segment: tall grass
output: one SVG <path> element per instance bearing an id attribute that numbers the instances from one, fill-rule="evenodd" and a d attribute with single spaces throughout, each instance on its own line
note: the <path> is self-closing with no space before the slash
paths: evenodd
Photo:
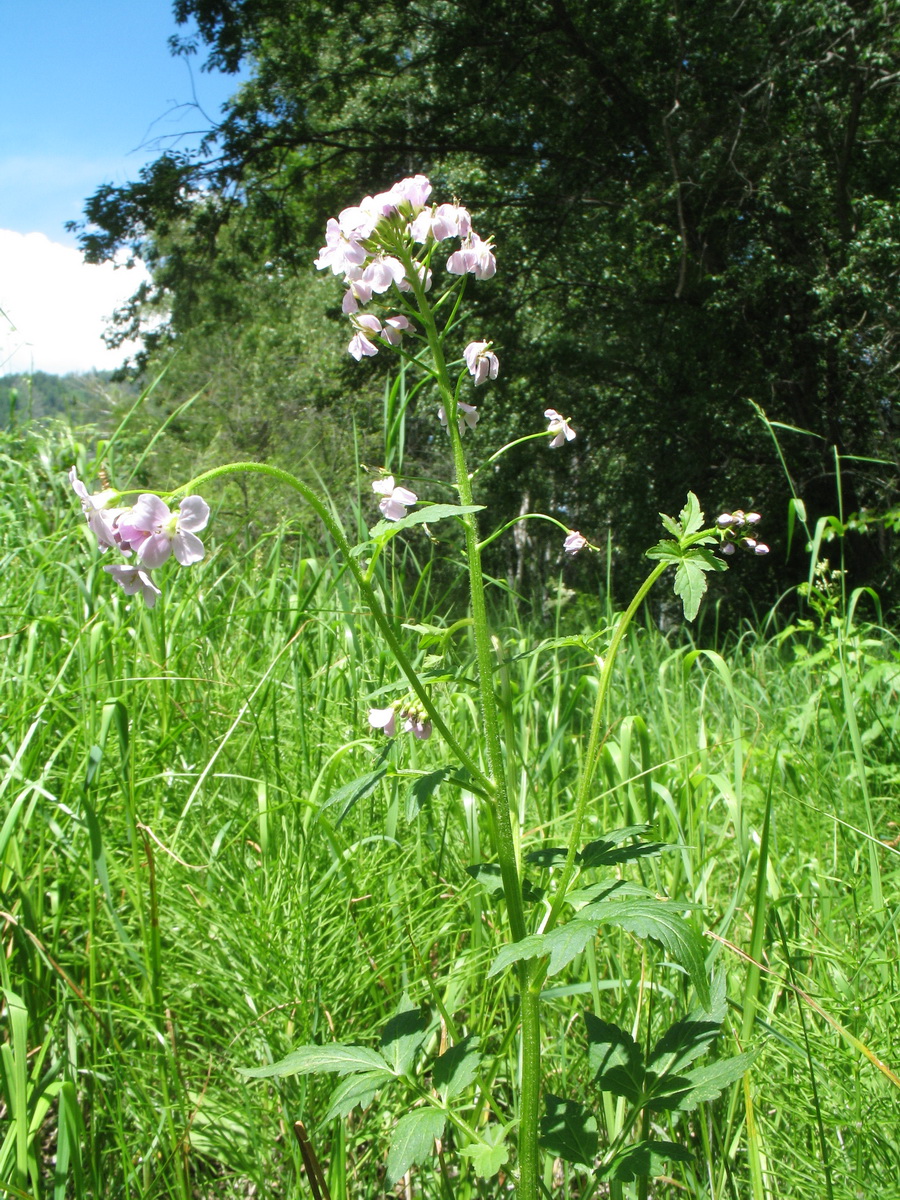
<path id="1" fill-rule="evenodd" d="M 64 429 L 10 436 L 1 449 L 0 892 L 2 1013 L 0 1191 L 27 1197 L 300 1197 L 310 1195 L 293 1122 L 304 1121 L 335 1200 L 379 1196 L 390 1116 L 381 1108 L 325 1121 L 329 1097 L 319 1081 L 245 1082 L 236 1069 L 277 1060 L 298 1043 L 363 1040 L 393 1013 L 404 990 L 463 1028 L 480 1005 L 487 1025 L 505 999 L 487 978 L 501 903 L 466 874 L 488 844 L 476 801 L 448 781 L 423 801 L 414 779 L 444 765 L 437 740 L 401 746 L 373 739 L 364 719 L 369 700 L 398 681 L 388 653 L 369 628 L 339 564 L 284 525 L 248 547 L 214 544 L 202 568 L 172 576 L 163 602 L 152 614 L 113 588 L 64 479 L 80 448 Z M 651 1185 L 653 1196 L 814 1198 L 899 1195 L 897 814 L 900 660 L 893 636 L 860 617 L 839 625 L 763 635 L 752 629 L 724 648 L 664 637 L 649 625 L 634 632 L 617 675 L 592 820 L 596 832 L 645 821 L 678 850 L 642 868 L 644 884 L 696 905 L 710 934 L 709 957 L 725 973 L 732 1014 L 726 1049 L 766 1043 L 749 1077 L 721 1099 L 659 1123 L 688 1137 L 697 1155 Z M 563 606 L 544 620 L 498 594 L 506 750 L 523 843 L 560 845 L 597 677 L 586 627 Z M 589 1087 L 577 1016 L 591 997 L 646 1040 L 680 1007 L 687 988 L 679 971 L 617 931 L 589 949 L 548 988 L 547 1066 L 569 1095 Z M 463 616 L 430 594 L 425 537 L 386 581 L 402 620 L 449 630 L 444 638 L 408 630 L 409 652 L 443 678 L 433 686 L 456 730 L 471 724 L 472 649 Z M 446 1171 L 408 1177 L 408 1197 L 493 1197 L 505 1188 Z M 550 1196 L 578 1196 L 579 1176 L 556 1166 L 544 1179 Z M 384 763 L 389 773 L 358 800 L 344 786 Z M 611 1133 L 622 1114 L 609 1102 L 602 1115 Z"/>

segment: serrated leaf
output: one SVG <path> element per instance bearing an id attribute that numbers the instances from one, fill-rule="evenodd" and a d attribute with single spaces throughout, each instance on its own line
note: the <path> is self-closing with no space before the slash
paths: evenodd
<path id="1" fill-rule="evenodd" d="M 499 865 L 490 863 L 468 865 L 465 870 L 473 879 L 493 897 L 501 897 L 503 893 L 502 871 Z M 521 884 L 523 899 L 527 902 L 538 902 L 544 897 L 544 890 L 535 886 L 526 879 L 522 879 Z"/>
<path id="2" fill-rule="evenodd" d="M 545 869 L 563 865 L 567 856 L 567 849 L 563 847 L 548 847 L 529 852 L 524 856 L 526 863 Z"/>
<path id="3" fill-rule="evenodd" d="M 366 1108 L 372 1103 L 378 1090 L 387 1083 L 384 1073 L 379 1071 L 350 1075 L 340 1081 L 332 1093 L 328 1110 L 323 1119 L 326 1123 L 335 1117 L 346 1118 L 355 1107 Z"/>
<path id="4" fill-rule="evenodd" d="M 665 1095 L 655 1096 L 645 1106 L 651 1110 L 692 1111 L 699 1103 L 714 1100 L 726 1089 L 738 1081 L 750 1067 L 758 1055 L 760 1048 L 694 1069 L 681 1076 L 665 1080 L 668 1085 Z M 671 1086 L 677 1081 L 678 1087 Z"/>
<path id="5" fill-rule="evenodd" d="M 701 567 L 691 559 L 682 559 L 676 571 L 674 587 L 675 594 L 681 598 L 685 619 L 692 622 L 697 615 L 702 598 L 707 589 L 707 580 Z"/>
<path id="6" fill-rule="evenodd" d="M 708 1050 L 721 1031 L 722 1022 L 705 1013 L 692 1013 L 668 1028 L 650 1052 L 646 1066 L 657 1075 L 682 1071 Z"/>
<path id="7" fill-rule="evenodd" d="M 325 1046 L 312 1045 L 302 1046 L 274 1064 L 252 1069 L 239 1069 L 239 1073 L 249 1078 L 267 1078 L 301 1074 L 320 1074 L 335 1073 L 343 1076 L 351 1073 L 375 1071 L 389 1077 L 393 1074 L 384 1059 L 377 1051 L 362 1046 L 333 1043 Z"/>
<path id="8" fill-rule="evenodd" d="M 704 516 L 697 497 L 693 492 L 689 491 L 687 497 L 687 502 L 680 514 L 680 518 L 683 537 L 688 537 L 701 529 L 704 522 Z"/>
<path id="9" fill-rule="evenodd" d="M 539 1143 L 549 1152 L 565 1161 L 591 1168 L 597 1153 L 599 1139 L 597 1122 L 591 1111 L 580 1103 L 558 1097 L 548 1093 L 545 1097 L 545 1114 L 540 1121 Z"/>
<path id="10" fill-rule="evenodd" d="M 487 975 L 492 976 L 518 961 L 531 958 L 549 956 L 547 975 L 549 977 L 557 973 L 583 950 L 595 934 L 597 922 L 575 919 L 543 935 L 534 935 L 503 947 L 492 964 Z"/>
<path id="11" fill-rule="evenodd" d="M 589 904 L 608 897 L 621 898 L 627 897 L 656 898 L 656 893 L 645 887 L 620 879 L 607 879 L 587 887 L 573 890 L 567 894 L 566 901 L 577 911 L 585 907 Z"/>
<path id="12" fill-rule="evenodd" d="M 404 993 L 397 1011 L 382 1029 L 381 1040 L 382 1056 L 397 1076 L 406 1076 L 410 1074 L 416 1055 L 424 1040 L 431 1022 L 431 1016 L 427 1011 L 416 1008 L 410 1004 L 408 996 Z"/>
<path id="13" fill-rule="evenodd" d="M 475 1081 L 482 1056 L 479 1051 L 480 1040 L 476 1035 L 468 1035 L 446 1051 L 434 1061 L 432 1072 L 433 1085 L 445 1102 L 461 1094 Z"/>
<path id="14" fill-rule="evenodd" d="M 337 819 L 337 825 L 341 822 L 355 804 L 368 795 L 375 789 L 387 773 L 388 767 L 381 767 L 339 787 L 321 806 L 323 810 L 341 803 L 342 807 Z"/>
<path id="15" fill-rule="evenodd" d="M 398 1121 L 393 1133 L 386 1169 L 388 1187 L 393 1187 L 411 1166 L 420 1164 L 432 1156 L 434 1140 L 442 1136 L 445 1124 L 445 1115 L 432 1107 L 424 1107 L 409 1112 Z"/>
<path id="16" fill-rule="evenodd" d="M 671 540 L 665 540 L 656 544 L 645 552 L 645 557 L 652 559 L 664 560 L 674 562 L 680 562 L 683 556 L 683 553 L 679 544 Z"/>
<path id="17" fill-rule="evenodd" d="M 701 1004 L 708 1008 L 710 1001 L 710 989 L 705 965 L 706 943 L 698 930 L 675 911 L 670 903 L 655 899 L 628 898 L 604 900 L 593 903 L 580 911 L 577 922 L 596 922 L 602 924 L 612 924 L 634 933 L 639 937 L 648 937 L 659 942 L 673 959 L 687 972 L 696 990 Z"/>
<path id="18" fill-rule="evenodd" d="M 664 1141 L 649 1140 L 632 1144 L 616 1154 L 612 1160 L 597 1171 L 597 1177 L 602 1180 L 629 1182 L 641 1177 L 649 1177 L 662 1174 L 664 1166 L 668 1160 L 687 1162 L 693 1161 L 694 1155 L 690 1150 L 675 1143 Z"/>
<path id="19" fill-rule="evenodd" d="M 624 1097 L 634 1103 L 638 1103 L 643 1095 L 644 1087 L 644 1070 L 643 1057 L 640 1048 L 630 1033 L 617 1025 L 605 1022 L 588 1012 L 585 1016 L 588 1038 L 588 1061 L 596 1082 L 602 1090 Z"/>
<path id="20" fill-rule="evenodd" d="M 682 532 L 680 524 L 673 518 L 665 514 L 660 512 L 659 515 L 665 529 L 673 535 L 676 539 L 680 539 Z"/>
<path id="21" fill-rule="evenodd" d="M 412 784 L 407 797 L 406 816 L 408 822 L 412 822 L 429 802 L 438 787 L 453 773 L 454 769 L 453 765 L 447 765 L 420 777 Z"/>
<path id="22" fill-rule="evenodd" d="M 658 856 L 666 850 L 676 848 L 669 844 L 658 842 L 638 842 L 628 846 L 617 844 L 623 839 L 616 839 L 606 836 L 586 845 L 577 857 L 585 870 L 598 867 L 619 864 L 645 857 Z M 634 836 L 630 831 L 626 836 Z"/>
<path id="23" fill-rule="evenodd" d="M 489 1125 L 481 1131 L 485 1143 L 477 1143 L 464 1147 L 459 1152 L 461 1156 L 469 1158 L 477 1175 L 481 1178 L 487 1180 L 496 1176 L 509 1158 L 509 1152 L 505 1140 L 507 1128 L 497 1125 Z"/>
<path id="24" fill-rule="evenodd" d="M 432 524 L 450 517 L 457 517 L 483 510 L 485 505 L 460 506 L 447 504 L 436 504 L 415 510 L 397 522 L 381 520 L 369 531 L 370 540 L 377 541 L 386 540 L 409 527 L 425 523 Z"/>

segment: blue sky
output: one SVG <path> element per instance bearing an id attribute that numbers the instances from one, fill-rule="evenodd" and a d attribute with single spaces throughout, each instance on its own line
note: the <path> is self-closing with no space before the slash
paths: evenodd
<path id="1" fill-rule="evenodd" d="M 103 183 L 124 184 L 167 145 L 194 146 L 239 82 L 235 77 L 201 72 L 197 56 L 187 61 L 170 55 L 167 38 L 179 31 L 173 18 L 171 0 L 0 0 L 4 52 L 0 78 L 0 232 L 0 307 L 17 326 L 13 333 L 0 317 L 0 374 L 23 369 L 21 346 L 15 360 L 7 359 L 13 342 L 30 346 L 35 369 L 60 370 L 112 365 L 97 339 L 97 360 L 90 363 L 90 353 L 69 355 L 74 365 L 68 368 L 49 348 L 52 331 L 40 330 L 40 289 L 69 288 L 79 276 L 75 269 L 76 237 L 65 230 L 65 221 L 81 219 L 85 199 Z M 110 312 L 136 285 L 134 275 L 107 270 Z M 100 294 L 96 274 L 86 291 Z M 56 362 L 56 366 L 41 365 L 37 358 Z M 60 329 L 57 337 L 69 337 L 71 331 Z M 81 265 L 81 272 L 102 270 Z"/>

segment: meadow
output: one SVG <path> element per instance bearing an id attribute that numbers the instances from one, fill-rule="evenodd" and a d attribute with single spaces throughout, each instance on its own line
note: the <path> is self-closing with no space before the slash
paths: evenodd
<path id="1" fill-rule="evenodd" d="M 482 871 L 488 837 L 480 801 L 445 770 L 440 738 L 388 742 L 367 726 L 366 709 L 397 681 L 396 666 L 336 554 L 285 523 L 248 538 L 217 539 L 214 505 L 204 563 L 167 578 L 165 599 L 152 612 L 111 584 L 65 474 L 94 451 L 63 425 L 4 434 L 1 452 L 0 891 L 2 1006 L 0 1193 L 14 1197 L 170 1199 L 314 1196 L 293 1123 L 302 1120 L 332 1200 L 384 1196 L 386 1147 L 404 1102 L 391 1094 L 336 1116 L 332 1082 L 318 1075 L 252 1079 L 239 1072 L 277 1062 L 302 1043 L 374 1044 L 404 996 L 433 1013 L 432 1044 L 448 1026 L 507 1029 L 514 991 L 488 972 L 502 939 L 503 903 Z M 840 580 L 821 574 L 793 625 L 775 615 L 718 638 L 713 620 L 661 634 L 648 613 L 631 627 L 612 680 L 609 723 L 588 817 L 589 833 L 647 824 L 669 852 L 623 865 L 625 877 L 682 902 L 707 934 L 708 964 L 726 983 L 727 1017 L 713 1056 L 758 1050 L 750 1069 L 715 1099 L 654 1116 L 654 1127 L 691 1150 L 649 1181 L 604 1183 L 598 1195 L 816 1200 L 900 1197 L 898 962 L 900 648 L 871 594 L 843 595 Z M 526 850 L 563 844 L 597 679 L 596 637 L 612 619 L 605 599 L 558 601 L 537 612 L 498 588 L 489 595 L 502 665 L 497 681 L 517 836 Z M 554 1092 L 590 1093 L 581 1013 L 587 1005 L 648 1041 L 686 1005 L 686 977 L 655 944 L 609 929 L 548 982 L 543 995 L 545 1072 Z M 385 581 L 406 653 L 431 674 L 443 716 L 463 740 L 476 726 L 473 645 L 459 594 L 433 590 L 424 535 L 395 553 Z M 449 1136 L 430 1168 L 412 1168 L 387 1194 L 431 1200 L 509 1195 L 509 1178 L 483 1179 L 452 1155 Z M 591 1195 L 585 1173 L 546 1154 L 542 1187 L 549 1198 Z M 492 1078 L 491 1113 L 503 1112 L 517 1085 L 513 1068 Z M 601 1143 L 621 1126 L 622 1103 L 605 1095 L 598 1113 Z"/>

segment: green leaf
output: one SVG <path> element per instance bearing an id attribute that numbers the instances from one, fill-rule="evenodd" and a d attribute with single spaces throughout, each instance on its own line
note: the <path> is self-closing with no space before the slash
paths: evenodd
<path id="1" fill-rule="evenodd" d="M 427 1011 L 413 1007 L 410 1003 L 408 996 L 404 993 L 396 1012 L 382 1029 L 381 1042 L 382 1053 L 386 1061 L 397 1076 L 407 1076 L 411 1073 L 416 1054 L 424 1041 L 431 1023 L 431 1015 Z"/>
<path id="2" fill-rule="evenodd" d="M 445 1102 L 463 1093 L 475 1080 L 482 1057 L 479 1051 L 479 1037 L 472 1035 L 468 1035 L 446 1051 L 434 1061 L 432 1073 L 433 1084 Z"/>
<path id="3" fill-rule="evenodd" d="M 420 777 L 412 785 L 407 796 L 406 815 L 408 823 L 414 821 L 431 799 L 437 789 L 455 770 L 454 765 L 447 765 Z"/>
<path id="4" fill-rule="evenodd" d="M 399 521 L 393 522 L 381 520 L 369 531 L 370 539 L 374 541 L 386 540 L 409 527 L 425 523 L 432 524 L 450 517 L 456 517 L 484 510 L 484 505 L 461 506 L 446 504 L 436 504 L 415 510 Z"/>
<path id="5" fill-rule="evenodd" d="M 333 1043 L 325 1046 L 312 1045 L 302 1046 L 274 1064 L 254 1069 L 239 1069 L 239 1073 L 249 1078 L 269 1078 L 300 1074 L 305 1075 L 335 1073 L 339 1075 L 373 1071 L 390 1078 L 392 1073 L 384 1059 L 377 1051 L 362 1046 Z"/>
<path id="6" fill-rule="evenodd" d="M 666 1080 L 667 1088 L 666 1093 L 654 1097 L 645 1105 L 650 1110 L 691 1111 L 700 1103 L 716 1099 L 723 1090 L 737 1082 L 747 1071 L 760 1053 L 760 1048 L 697 1068 L 680 1077 L 674 1077 Z M 672 1087 L 676 1080 L 680 1086 Z"/>
<path id="7" fill-rule="evenodd" d="M 680 539 L 682 532 L 681 525 L 671 517 L 663 513 L 658 513 L 665 529 L 672 534 L 675 538 Z"/>
<path id="8" fill-rule="evenodd" d="M 548 977 L 557 973 L 584 949 L 595 934 L 597 922 L 575 919 L 544 935 L 534 935 L 503 947 L 492 964 L 488 974 L 489 978 L 516 962 L 525 959 L 548 956 L 550 960 L 547 973 Z"/>
<path id="9" fill-rule="evenodd" d="M 671 540 L 664 540 L 649 549 L 645 552 L 645 556 L 652 559 L 665 560 L 673 562 L 680 562 L 683 556 L 681 548 L 677 543 Z"/>
<path id="10" fill-rule="evenodd" d="M 641 1100 L 644 1092 L 644 1070 L 643 1057 L 640 1048 L 630 1033 L 618 1026 L 601 1020 L 589 1012 L 585 1014 L 588 1038 L 588 1061 L 596 1081 L 603 1090 L 637 1103 Z"/>
<path id="11" fill-rule="evenodd" d="M 698 1009 L 673 1024 L 656 1043 L 648 1057 L 647 1066 L 657 1076 L 682 1071 L 695 1059 L 708 1050 L 712 1042 L 720 1033 L 725 1014 L 724 977 L 717 974 L 711 989 L 711 1004 L 709 1010 Z"/>
<path id="12" fill-rule="evenodd" d="M 489 1125 L 481 1131 L 484 1142 L 468 1145 L 459 1151 L 460 1155 L 470 1159 L 477 1175 L 483 1179 L 490 1179 L 497 1175 L 510 1157 L 505 1140 L 508 1126 Z"/>
<path id="13" fill-rule="evenodd" d="M 340 1081 L 331 1095 L 329 1107 L 323 1119 L 326 1123 L 335 1117 L 346 1118 L 355 1107 L 366 1108 L 372 1103 L 378 1091 L 387 1081 L 383 1071 L 349 1075 Z"/>
<path id="14" fill-rule="evenodd" d="M 527 853 L 524 857 L 526 863 L 545 869 L 563 865 L 567 856 L 567 847 L 547 847 Z"/>
<path id="15" fill-rule="evenodd" d="M 682 559 L 676 572 L 674 587 L 675 594 L 681 598 L 685 619 L 692 622 L 697 615 L 702 598 L 707 589 L 707 582 L 703 569 L 692 559 Z"/>
<path id="16" fill-rule="evenodd" d="M 648 937 L 659 942 L 673 959 L 687 972 L 696 990 L 701 1004 L 708 1007 L 710 1003 L 710 988 L 705 966 L 706 942 L 698 930 L 675 911 L 671 903 L 657 899 L 628 898 L 620 900 L 614 899 L 596 902 L 580 910 L 578 919 L 569 925 L 592 922 L 615 925 L 644 938 Z"/>
<path id="17" fill-rule="evenodd" d="M 420 1164 L 432 1156 L 434 1140 L 443 1134 L 446 1118 L 442 1112 L 430 1107 L 422 1107 L 408 1113 L 399 1120 L 394 1130 L 387 1162 L 387 1185 L 392 1188 L 412 1165 Z"/>
<path id="18" fill-rule="evenodd" d="M 637 858 L 657 858 L 663 851 L 677 848 L 664 841 L 639 841 L 630 846 L 616 845 L 621 839 L 607 835 L 597 840 L 589 842 L 578 855 L 578 860 L 585 870 L 599 866 L 611 866 L 617 863 L 631 863 Z M 624 836 L 632 836 L 632 830 L 623 830 Z"/>
<path id="19" fill-rule="evenodd" d="M 374 790 L 387 773 L 388 767 L 381 767 L 343 785 L 333 793 L 321 806 L 323 810 L 338 804 L 342 804 L 341 811 L 337 819 L 337 825 L 341 822 L 354 805 Z"/>
<path id="20" fill-rule="evenodd" d="M 702 528 L 704 521 L 704 516 L 697 497 L 694 493 L 689 491 L 687 497 L 687 502 L 680 514 L 680 518 L 683 537 L 688 537 L 697 532 Z"/>
<path id="21" fill-rule="evenodd" d="M 503 895 L 502 871 L 499 865 L 490 863 L 468 865 L 465 870 L 473 879 L 493 897 L 499 897 Z M 526 879 L 522 879 L 521 883 L 523 899 L 527 902 L 539 902 L 545 894 L 543 889 L 537 887 Z"/>
<path id="22" fill-rule="evenodd" d="M 565 1161 L 591 1168 L 597 1153 L 599 1139 L 597 1122 L 591 1111 L 580 1103 L 558 1097 L 548 1093 L 545 1097 L 545 1115 L 541 1118 L 539 1142 L 546 1150 Z"/>
<path id="23" fill-rule="evenodd" d="M 648 1177 L 662 1174 L 666 1161 L 670 1159 L 692 1163 L 694 1156 L 690 1150 L 675 1143 L 664 1141 L 649 1140 L 633 1144 L 618 1152 L 611 1161 L 597 1171 L 597 1177 L 602 1180 L 629 1182 L 639 1177 Z"/>

